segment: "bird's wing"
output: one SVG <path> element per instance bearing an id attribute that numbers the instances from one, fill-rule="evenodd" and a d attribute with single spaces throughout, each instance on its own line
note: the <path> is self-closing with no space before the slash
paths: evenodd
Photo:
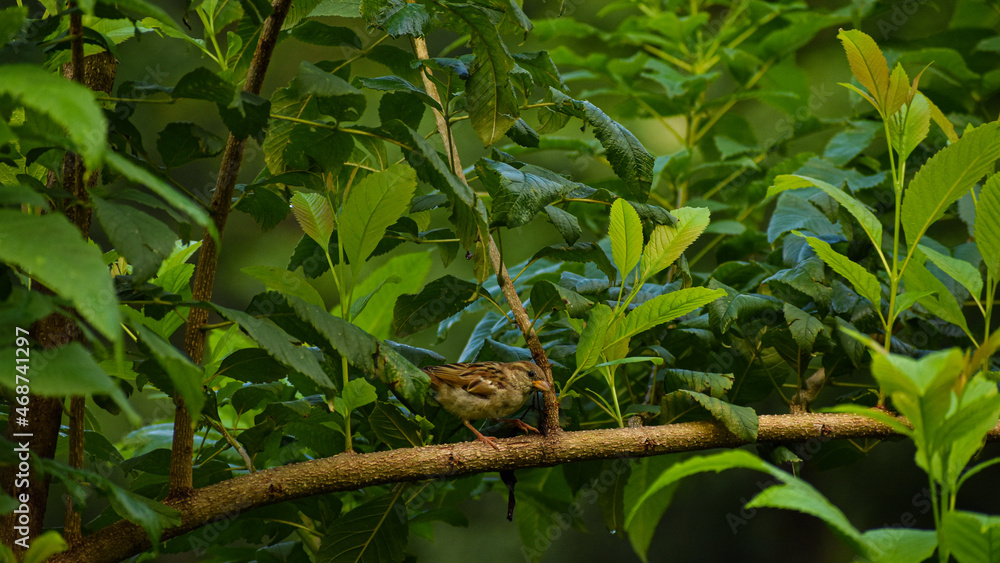
<path id="1" fill-rule="evenodd" d="M 489 372 L 498 370 L 496 362 L 482 362 L 471 364 L 451 364 L 426 367 L 422 369 L 430 376 L 432 385 L 436 386 L 442 383 L 463 389 L 469 393 L 483 397 L 489 397 L 497 392 L 497 388 L 481 376 Z"/>

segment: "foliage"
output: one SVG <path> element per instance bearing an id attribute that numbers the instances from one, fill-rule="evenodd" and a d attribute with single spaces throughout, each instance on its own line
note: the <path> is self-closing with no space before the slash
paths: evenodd
<path id="1" fill-rule="evenodd" d="M 296 52 L 288 78 L 265 98 L 242 90 L 269 5 L 257 0 L 188 3 L 182 19 L 144 0 L 45 3 L 37 13 L 20 6 L 0 11 L 0 325 L 42 331 L 42 319 L 62 313 L 79 327 L 80 340 L 45 350 L 45 362 L 31 364 L 32 392 L 44 396 L 87 395 L 86 468 L 62 460 L 34 461 L 66 487 L 76 506 L 102 512 L 87 528 L 128 518 L 156 538 L 178 515 L 161 503 L 170 459 L 170 416 L 137 412 L 127 397 L 183 398 L 196 423 L 194 483 L 200 487 L 259 470 L 355 450 L 365 453 L 463 440 L 466 431 L 429 396 L 429 380 L 420 367 L 449 361 L 519 361 L 532 355 L 505 304 L 488 255 L 494 238 L 552 366 L 565 430 L 713 420 L 747 443 L 758 440 L 758 412 L 802 412 L 833 406 L 890 423 L 916 445 L 916 463 L 931 481 L 935 530 L 868 529 L 865 533 L 797 473 L 803 462 L 783 447 L 691 458 L 657 458 L 615 472 L 615 487 L 601 487 L 599 503 L 609 529 L 626 533 L 643 561 L 679 480 L 694 473 L 754 469 L 779 482 L 746 506 L 783 508 L 816 516 L 860 556 L 874 561 L 994 560 L 998 517 L 955 508 L 959 487 L 997 460 L 972 464 L 999 412 L 994 355 L 1000 338 L 992 323 L 1000 257 L 1000 125 L 994 95 L 1000 90 L 1000 64 L 987 29 L 948 30 L 977 40 L 975 54 L 953 47 L 894 40 L 885 51 L 859 28 L 836 33 L 855 81 L 838 94 L 814 88 L 800 58 L 816 44 L 832 42 L 836 27 L 876 27 L 876 2 L 839 2 L 839 8 L 809 9 L 804 3 L 612 1 L 590 18 L 533 12 L 516 1 L 294 1 L 278 39 L 318 55 L 315 63 Z M 434 524 L 467 525 L 457 502 L 503 488 L 493 478 L 474 476 L 451 481 L 369 488 L 281 503 L 274 511 L 248 511 L 204 549 L 205 560 L 402 560 L 410 537 L 432 537 Z M 298 243 L 284 249 L 285 268 L 238 257 L 242 282 L 252 278 L 265 289 L 233 308 L 192 300 L 192 234 L 203 229 L 220 241 L 207 200 L 185 171 L 206 162 L 214 166 L 228 135 L 260 150 L 230 205 L 277 239 L 294 227 Z M 108 96 L 58 76 L 69 57 L 69 13 L 83 13 L 86 54 L 125 51 L 139 42 L 186 46 L 196 67 L 169 85 L 121 77 Z M 517 519 L 526 554 L 537 561 L 537 523 L 568 510 L 607 465 L 527 471 L 518 487 Z M 190 358 L 175 344 L 192 309 L 209 309 L 204 357 Z M 74 194 L 63 155 L 77 154 L 86 168 L 86 199 Z M 7 419 L 22 415 L 14 396 L 18 372 L 2 374 Z M 162 122 L 137 108 L 169 103 L 154 152 L 142 136 Z M 26 561 L 61 550 L 61 537 L 39 536 Z M 153 546 L 167 554 L 191 550 L 198 531 Z M 123 438 L 100 429 L 123 413 L 135 428 Z M 445 46 L 424 59 L 415 48 L 417 37 Z M 94 230 L 81 240 L 80 209 L 94 212 Z M 0 348 L 3 365 L 15 365 L 14 347 Z M 910 427 L 883 413 L 891 409 L 908 418 Z"/>

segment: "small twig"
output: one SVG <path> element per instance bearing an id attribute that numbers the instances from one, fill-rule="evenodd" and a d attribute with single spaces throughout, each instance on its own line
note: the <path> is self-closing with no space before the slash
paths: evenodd
<path id="1" fill-rule="evenodd" d="M 229 443 L 239 454 L 244 461 L 247 470 L 251 473 L 256 473 L 252 460 L 245 449 L 228 431 L 222 424 L 206 416 L 206 419 L 212 427 L 222 434 L 227 443 Z"/>

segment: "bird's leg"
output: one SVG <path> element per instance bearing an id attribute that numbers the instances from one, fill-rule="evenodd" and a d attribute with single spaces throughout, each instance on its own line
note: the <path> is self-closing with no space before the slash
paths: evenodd
<path id="1" fill-rule="evenodd" d="M 496 438 L 490 437 L 485 436 L 476 429 L 468 420 L 463 420 L 464 424 L 476 435 L 479 440 L 491 446 L 498 451 L 501 449 L 498 444 Z"/>
<path id="2" fill-rule="evenodd" d="M 502 418 L 504 419 L 497 419 L 506 423 L 512 424 L 516 426 L 523 431 L 527 433 L 528 432 L 540 433 L 538 429 L 526 423 L 519 419 Z"/>

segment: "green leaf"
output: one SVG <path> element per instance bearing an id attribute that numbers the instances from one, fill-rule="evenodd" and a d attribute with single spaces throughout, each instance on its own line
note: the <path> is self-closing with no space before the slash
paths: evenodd
<path id="1" fill-rule="evenodd" d="M 671 486 L 664 487 L 645 500 L 631 519 L 626 521 L 625 529 L 633 549 L 644 563 L 648 563 L 648 551 L 657 528 L 665 512 L 671 503 L 678 484 L 676 483 Z M 674 463 L 673 456 L 658 456 L 633 460 L 631 473 L 624 491 L 624 503 L 626 507 L 636 506 L 638 500 L 657 477 Z"/>
<path id="2" fill-rule="evenodd" d="M 133 327 L 140 342 L 149 350 L 151 357 L 168 375 L 175 391 L 184 401 L 186 408 L 192 413 L 200 413 L 205 401 L 205 395 L 202 385 L 202 381 L 204 374 L 204 368 L 192 362 L 190 358 L 152 330 L 140 324 L 133 323 Z M 193 422 L 198 421 L 195 416 Z"/>
<path id="3" fill-rule="evenodd" d="M 890 76 L 885 99 L 885 115 L 893 115 L 910 99 L 910 84 L 909 79 L 902 64 L 897 63 L 893 69 Z M 928 125 L 929 123 L 929 110 L 928 112 Z"/>
<path id="4" fill-rule="evenodd" d="M 519 170 L 507 164 L 484 158 L 475 163 L 480 178 L 493 198 L 491 218 L 491 224 L 515 228 L 525 225 L 539 212 L 547 206 L 578 187 L 575 183 L 530 173 L 533 168 L 528 165 Z"/>
<path id="5" fill-rule="evenodd" d="M 929 559 L 937 547 L 937 533 L 933 530 L 925 530 L 892 527 L 872 529 L 865 532 L 861 535 L 871 547 L 869 560 L 873 563 L 920 563 Z"/>
<path id="6" fill-rule="evenodd" d="M 769 187 L 766 196 L 768 200 L 773 196 L 784 191 L 814 186 L 818 188 L 847 210 L 857 221 L 877 249 L 881 249 L 882 243 L 882 225 L 872 212 L 862 203 L 839 188 L 820 180 L 810 177 L 794 175 L 781 175 L 776 178 L 773 185 Z"/>
<path id="7" fill-rule="evenodd" d="M 416 176 L 414 170 L 406 164 L 394 164 L 385 170 L 368 175 L 354 186 L 340 214 L 339 231 L 338 236 L 344 247 L 346 257 L 356 275 L 372 252 L 385 235 L 386 229 L 397 221 L 408 209 L 416 187 Z"/>
<path id="8" fill-rule="evenodd" d="M 924 294 L 916 300 L 930 312 L 945 321 L 959 326 L 969 335 L 969 331 L 963 310 L 952 292 L 924 266 L 924 255 L 918 248 L 903 273 L 902 279 L 907 291 L 904 295 L 911 293 Z"/>
<path id="9" fill-rule="evenodd" d="M 362 44 L 360 39 L 354 31 L 349 28 L 330 26 L 315 20 L 308 20 L 292 28 L 291 35 L 301 41 L 311 44 L 332 47 L 349 47 L 360 48 Z"/>
<path id="10" fill-rule="evenodd" d="M 218 239 L 218 234 L 214 224 L 203 207 L 178 191 L 172 186 L 155 174 L 137 164 L 128 158 L 113 152 L 107 152 L 104 157 L 107 165 L 127 179 L 150 189 L 173 207 L 189 216 L 198 225 L 207 228 L 214 238 Z"/>
<path id="11" fill-rule="evenodd" d="M 47 560 L 51 556 L 68 550 L 69 546 L 57 531 L 50 530 L 31 540 L 30 546 L 23 556 L 22 563 L 42 563 Z"/>
<path id="12" fill-rule="evenodd" d="M 9 94 L 18 103 L 46 115 L 66 130 L 69 143 L 66 145 L 82 156 L 86 169 L 93 170 L 99 168 L 106 152 L 108 123 L 101 108 L 96 102 L 96 93 L 82 85 L 59 76 L 34 65 L 8 64 L 3 67 L 4 78 L 0 83 L 0 94 Z"/>
<path id="13" fill-rule="evenodd" d="M 716 373 L 675 369 L 665 369 L 663 373 L 663 391 L 686 389 L 709 395 L 715 398 L 720 398 L 731 389 L 734 382 L 734 375 L 730 373 Z"/>
<path id="14" fill-rule="evenodd" d="M 341 392 L 341 396 L 349 413 L 361 407 L 372 403 L 377 400 L 377 393 L 375 387 L 363 378 L 358 378 L 348 381 Z"/>
<path id="15" fill-rule="evenodd" d="M 34 360 L 29 364 L 30 389 L 32 394 L 49 397 L 62 397 L 76 395 L 108 394 L 134 421 L 139 421 L 139 416 L 113 379 L 98 365 L 91 354 L 78 342 L 71 342 L 65 346 L 43 350 L 38 346 L 38 361 Z M 6 389 L 13 389 L 18 385 L 25 385 L 24 381 L 15 379 L 18 372 L 13 369 L 0 370 L 0 382 Z M 22 365 L 15 362 L 15 348 L 2 348 L 0 352 L 0 359 L 8 366 Z"/>
<path id="16" fill-rule="evenodd" d="M 711 289 L 703 287 L 693 287 L 676 291 L 656 297 L 643 303 L 628 313 L 621 331 L 615 335 L 615 342 L 631 337 L 644 331 L 692 312 L 711 302 L 725 295 L 725 291 L 721 289 Z"/>
<path id="17" fill-rule="evenodd" d="M 317 66 L 307 61 L 302 61 L 293 82 L 300 99 L 315 98 L 319 110 L 322 114 L 331 116 L 339 121 L 354 121 L 360 118 L 366 104 L 365 94 L 353 86 L 341 77 L 323 70 Z"/>
<path id="18" fill-rule="evenodd" d="M 972 562 L 993 563 L 1000 562 L 1000 516 L 993 516 L 966 511 L 946 511 L 943 517 L 939 534 L 941 538 L 941 548 L 951 552 L 959 562 Z"/>
<path id="19" fill-rule="evenodd" d="M 915 175 L 906 189 L 902 205 L 902 222 L 909 246 L 916 246 L 930 225 L 942 217 L 949 206 L 970 190 L 983 176 L 989 172 L 994 161 L 1000 158 L 1000 122 L 992 122 L 966 132 L 959 141 L 946 147 L 928 160 Z"/>
<path id="20" fill-rule="evenodd" d="M 547 280 L 540 280 L 532 286 L 530 294 L 530 305 L 537 316 L 564 309 L 570 317 L 582 317 L 593 306 L 593 302 L 573 291 L 557 285 Z"/>
<path id="21" fill-rule="evenodd" d="M 923 245 L 918 245 L 923 254 L 936 266 L 968 290 L 973 297 L 978 299 L 982 295 L 983 281 L 978 268 L 964 260 L 943 254 Z"/>
<path id="22" fill-rule="evenodd" d="M 559 261 L 585 263 L 591 262 L 608 277 L 609 282 L 613 282 L 616 278 L 615 269 L 604 250 L 597 243 L 586 242 L 570 245 L 554 245 L 543 248 L 531 256 L 530 263 L 542 258 Z"/>
<path id="23" fill-rule="evenodd" d="M 423 445 L 420 435 L 420 429 L 419 425 L 405 416 L 393 405 L 381 402 L 377 402 L 371 414 L 368 419 L 372 429 L 378 439 L 384 442 L 392 448 L 417 447 Z"/>
<path id="24" fill-rule="evenodd" d="M 377 268 L 355 286 L 355 294 L 370 295 L 367 306 L 357 313 L 352 312 L 352 321 L 359 327 L 379 339 L 390 338 L 394 304 L 400 295 L 408 293 L 418 293 L 422 288 L 431 266 L 431 257 L 429 253 L 421 252 L 395 256 Z M 400 279 L 398 283 L 387 282 L 393 278 Z M 355 306 L 364 298 L 355 301 Z"/>
<path id="25" fill-rule="evenodd" d="M 172 93 L 174 99 L 186 98 L 209 101 L 226 106 L 233 102 L 236 95 L 236 87 L 205 67 L 199 67 L 189 72 L 180 78 Z"/>
<path id="26" fill-rule="evenodd" d="M 994 280 L 1000 279 L 1000 174 L 993 174 L 986 181 L 980 193 L 980 197 L 976 212 L 974 233 L 976 244 L 985 263 L 987 270 L 992 276 Z"/>
<path id="27" fill-rule="evenodd" d="M 628 276 L 639 262 L 642 256 L 643 241 L 642 224 L 637 213 L 634 208 L 622 199 L 617 199 L 611 207 L 609 222 L 609 237 L 611 241 L 613 260 L 623 280 Z"/>
<path id="28" fill-rule="evenodd" d="M 91 201 L 97 218 L 116 250 L 127 259 L 133 267 L 132 275 L 134 283 L 138 284 L 154 276 L 163 260 L 172 253 L 176 236 L 164 223 L 147 214 L 129 206 L 93 197 Z"/>
<path id="29" fill-rule="evenodd" d="M 704 231 L 708 227 L 710 220 L 710 211 L 706 208 L 681 207 L 671 212 L 677 219 L 676 225 L 659 225 L 653 229 L 649 240 L 642 253 L 642 278 L 647 279 L 673 264 L 683 253 Z"/>
<path id="30" fill-rule="evenodd" d="M 5 46 L 13 40 L 22 29 L 27 19 L 28 11 L 26 7 L 20 6 L 13 6 L 0 11 L 0 47 Z"/>
<path id="31" fill-rule="evenodd" d="M 157 148 L 166 167 L 174 167 L 187 164 L 196 159 L 213 157 L 221 153 L 225 146 L 225 140 L 210 131 L 190 122 L 176 122 L 168 124 L 159 134 L 157 141 Z"/>
<path id="32" fill-rule="evenodd" d="M 905 160 L 928 134 L 931 120 L 931 112 L 927 98 L 922 94 L 918 93 L 909 104 L 903 106 L 889 121 L 889 126 L 893 147 L 898 152 L 900 161 Z"/>
<path id="33" fill-rule="evenodd" d="M 379 357 L 377 375 L 395 394 L 409 406 L 413 408 L 423 405 L 428 394 L 430 383 L 429 376 L 407 359 L 391 346 L 383 345 L 379 347 Z"/>
<path id="34" fill-rule="evenodd" d="M 213 307 L 223 318 L 236 323 L 253 339 L 273 357 L 283 364 L 307 376 L 320 386 L 326 388 L 330 388 L 334 386 L 313 354 L 303 347 L 293 345 L 290 336 L 278 327 L 272 324 L 243 312 L 218 306 Z"/>
<path id="35" fill-rule="evenodd" d="M 888 66 L 885 59 L 880 50 L 872 38 L 859 30 L 840 31 L 838 35 L 845 50 L 850 67 L 854 76 L 868 91 L 877 102 L 876 107 L 881 112 L 885 109 L 890 77 Z"/>
<path id="36" fill-rule="evenodd" d="M 587 371 L 598 363 L 604 350 L 604 345 L 613 315 L 611 308 L 603 303 L 599 303 L 592 309 L 583 331 L 580 335 L 575 355 L 578 372 Z"/>
<path id="37" fill-rule="evenodd" d="M 116 305 L 117 299 L 108 270 L 97 248 L 84 242 L 79 230 L 61 214 L 32 215 L 10 210 L 0 210 L 0 260 L 16 266 L 26 274 L 44 285 L 57 294 L 70 300 L 80 315 L 107 338 L 116 342 L 121 340 L 120 314 Z"/>
<path id="38" fill-rule="evenodd" d="M 401 337 L 421 331 L 434 325 L 467 307 L 474 299 L 477 294 L 478 286 L 450 275 L 446 275 L 426 285 L 419 294 L 404 294 L 397 299 L 394 309 L 393 328 L 396 335 Z"/>
<path id="39" fill-rule="evenodd" d="M 373 360 L 378 348 L 377 340 L 354 325 L 327 312 L 323 307 L 311 304 L 291 295 L 287 300 L 297 316 L 317 331 L 330 345 L 339 354 L 347 358 L 350 364 L 366 372 L 372 372 L 374 368 Z"/>
<path id="40" fill-rule="evenodd" d="M 224 359 L 219 368 L 217 374 L 248 383 L 266 383 L 278 381 L 286 376 L 290 370 L 271 357 L 265 350 L 258 348 L 247 348 L 235 351 Z"/>
<path id="41" fill-rule="evenodd" d="M 323 248 L 327 248 L 335 228 L 335 222 L 333 212 L 328 199 L 320 193 L 314 193 L 296 192 L 290 200 L 293 213 L 303 232 Z"/>
<path id="42" fill-rule="evenodd" d="M 679 390 L 664 395 L 662 400 L 661 413 L 670 410 L 670 405 L 680 397 L 691 400 L 702 407 L 714 418 L 720 422 L 734 435 L 740 439 L 749 442 L 756 442 L 759 422 L 755 411 L 751 407 L 737 406 L 704 394 L 688 390 Z M 676 412 L 680 409 L 672 409 L 671 412 Z"/>
<path id="43" fill-rule="evenodd" d="M 616 175 L 622 179 L 627 189 L 626 197 L 642 203 L 647 200 L 652 181 L 654 159 L 633 134 L 620 124 L 613 120 L 590 102 L 574 100 L 566 96 L 557 90 L 549 88 L 554 100 L 557 105 L 553 108 L 560 112 L 582 118 L 593 127 L 594 134 L 606 151 L 607 157 Z"/>
<path id="44" fill-rule="evenodd" d="M 768 224 L 767 233 L 768 242 L 772 244 L 785 233 L 796 230 L 807 230 L 818 235 L 842 235 L 842 229 L 834 224 L 814 205 L 804 198 L 792 193 L 785 193 L 780 196 Z"/>
<path id="45" fill-rule="evenodd" d="M 259 265 L 242 268 L 242 272 L 264 283 L 267 290 L 274 290 L 286 296 L 292 296 L 300 298 L 306 302 L 321 307 L 325 307 L 324 301 L 318 292 L 306 279 L 302 274 L 285 269 L 267 266 Z"/>
<path id="46" fill-rule="evenodd" d="M 322 537 L 322 543 L 317 560 L 321 563 L 379 563 L 387 561 L 399 561 L 403 559 L 408 533 L 408 524 L 406 507 L 400 500 L 403 489 L 399 488 L 396 492 L 384 495 L 368 502 L 340 517 L 331 524 L 330 531 Z"/>
<path id="47" fill-rule="evenodd" d="M 466 93 L 468 100 L 468 111 L 473 129 L 485 147 L 498 142 L 519 117 L 519 106 L 511 79 L 514 62 L 499 34 L 498 24 L 504 13 L 489 7 L 473 4 L 448 4 L 442 5 L 454 14 L 462 23 L 461 28 L 471 36 L 470 42 L 472 47 L 474 58 L 470 68 L 470 77 L 466 84 Z"/>
<path id="48" fill-rule="evenodd" d="M 877 278 L 859 265 L 833 250 L 829 243 L 814 237 L 807 237 L 795 231 L 796 235 L 805 237 L 808 243 L 822 260 L 836 272 L 849 281 L 857 292 L 871 302 L 878 311 L 881 306 L 881 287 Z"/>
<path id="49" fill-rule="evenodd" d="M 793 339 L 798 347 L 807 353 L 812 353 L 814 343 L 816 338 L 824 329 L 823 323 L 818 319 L 789 303 L 785 303 L 783 312 L 791 334 Z"/>
<path id="50" fill-rule="evenodd" d="M 696 456 L 674 464 L 652 482 L 632 505 L 626 516 L 626 529 L 630 526 L 635 517 L 639 514 L 643 504 L 667 487 L 688 476 L 711 471 L 718 472 L 736 468 L 750 469 L 766 473 L 778 478 L 792 477 L 784 472 L 769 465 L 749 452 L 742 450 L 731 450 L 712 455 Z"/>
<path id="51" fill-rule="evenodd" d="M 101 4 L 106 4 L 121 12 L 130 19 L 137 21 L 147 17 L 152 18 L 175 29 L 180 30 L 181 26 L 162 8 L 144 0 L 98 0 Z"/>
<path id="52" fill-rule="evenodd" d="M 552 205 L 548 205 L 543 208 L 548 218 L 556 228 L 567 243 L 573 245 L 582 236 L 583 232 L 577 217 L 570 213 Z M 614 271 L 612 267 L 612 276 L 614 275 Z"/>
<path id="53" fill-rule="evenodd" d="M 744 506 L 748 508 L 767 507 L 798 511 L 821 519 L 839 538 L 850 546 L 860 555 L 867 556 L 871 549 L 863 536 L 849 521 L 840 509 L 835 506 L 807 482 L 788 475 L 784 484 L 771 486 L 763 491 Z"/>

